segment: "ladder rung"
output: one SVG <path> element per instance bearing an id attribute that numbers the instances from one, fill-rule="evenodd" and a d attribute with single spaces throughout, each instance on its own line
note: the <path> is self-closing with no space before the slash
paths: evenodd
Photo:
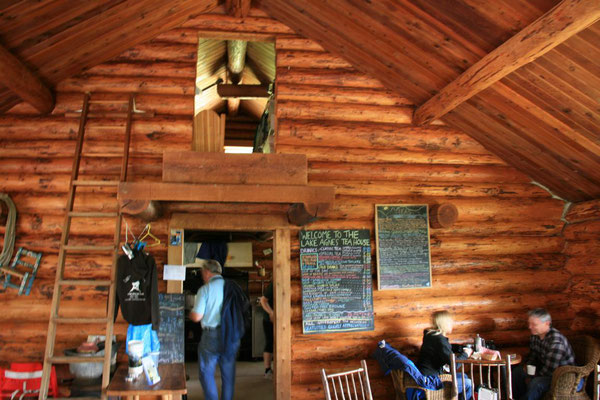
<path id="1" fill-rule="evenodd" d="M 6 267 L 0 267 L 0 270 L 4 273 L 16 276 L 22 278 L 24 278 L 25 274 L 17 271 L 13 269 Z"/>
<path id="2" fill-rule="evenodd" d="M 98 323 L 104 323 L 108 322 L 108 318 L 74 318 L 58 317 L 54 319 L 57 323 L 70 324 L 84 324 L 91 323 L 89 324 Z"/>
<path id="3" fill-rule="evenodd" d="M 74 251 L 82 251 L 99 252 L 114 251 L 116 247 L 112 246 L 103 246 L 83 245 L 64 245 L 63 248 L 64 250 L 76 252 Z"/>
<path id="4" fill-rule="evenodd" d="M 50 358 L 51 362 L 55 364 L 76 363 L 99 362 L 104 362 L 104 356 L 54 356 Z"/>
<path id="5" fill-rule="evenodd" d="M 67 214 L 71 217 L 95 218 L 104 218 L 117 217 L 119 214 L 115 212 L 73 212 L 73 211 Z"/>
<path id="6" fill-rule="evenodd" d="M 82 280 L 76 279 L 78 280 L 69 279 L 71 280 L 61 280 L 58 282 L 62 285 L 84 286 L 110 286 L 112 281 L 108 280 Z"/>
<path id="7" fill-rule="evenodd" d="M 74 182 L 73 180 L 73 185 L 80 186 L 118 186 L 120 182 L 119 181 L 109 180 L 88 180 L 90 181 L 82 180 L 75 180 Z"/>

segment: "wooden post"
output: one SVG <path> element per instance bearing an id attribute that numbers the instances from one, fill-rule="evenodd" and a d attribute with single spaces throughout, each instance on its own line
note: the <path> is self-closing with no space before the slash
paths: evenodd
<path id="1" fill-rule="evenodd" d="M 291 276 L 290 253 L 290 229 L 276 229 L 274 241 L 273 272 L 275 307 L 275 341 L 274 345 L 275 375 L 276 384 L 274 386 L 276 400 L 286 400 L 291 398 Z"/>

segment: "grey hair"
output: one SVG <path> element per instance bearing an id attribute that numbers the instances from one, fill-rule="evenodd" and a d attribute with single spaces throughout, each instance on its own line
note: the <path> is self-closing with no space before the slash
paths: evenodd
<path id="1" fill-rule="evenodd" d="M 539 319 L 540 321 L 544 322 L 548 322 L 552 323 L 552 319 L 549 313 L 546 309 L 542 308 L 537 308 L 533 309 L 528 312 L 529 317 L 535 317 Z"/>
<path id="2" fill-rule="evenodd" d="M 202 268 L 212 273 L 218 274 L 222 274 L 222 269 L 221 265 L 218 261 L 210 259 L 211 260 L 204 260 L 202 264 Z"/>

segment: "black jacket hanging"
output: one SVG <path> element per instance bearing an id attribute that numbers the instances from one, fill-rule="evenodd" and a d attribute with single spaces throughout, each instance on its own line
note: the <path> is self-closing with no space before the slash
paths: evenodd
<path id="1" fill-rule="evenodd" d="M 134 258 L 130 260 L 126 255 L 121 255 L 117 262 L 117 266 L 116 289 L 117 293 L 115 305 L 115 319 L 117 315 L 120 304 L 122 314 L 125 320 L 132 325 L 143 325 L 152 323 L 152 329 L 158 331 L 160 323 L 156 264 L 153 257 L 140 251 L 134 251 Z"/>

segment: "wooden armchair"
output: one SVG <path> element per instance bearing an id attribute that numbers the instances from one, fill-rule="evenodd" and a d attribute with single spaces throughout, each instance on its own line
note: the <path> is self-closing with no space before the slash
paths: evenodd
<path id="1" fill-rule="evenodd" d="M 585 391 L 587 380 L 591 373 L 595 370 L 600 358 L 600 347 L 595 339 L 589 336 L 582 336 L 574 339 L 570 342 L 574 350 L 576 366 L 563 366 L 556 369 L 553 374 L 551 388 L 545 395 L 544 400 L 589 399 L 589 397 Z M 584 381 L 582 390 L 577 393 L 577 388 L 582 378 Z"/>
<path id="2" fill-rule="evenodd" d="M 326 400 L 373 400 L 368 374 L 367 366 L 365 360 L 361 360 L 361 367 L 356 369 L 342 372 L 327 374 L 325 369 L 320 370 L 324 387 L 325 395 Z"/>
<path id="3" fill-rule="evenodd" d="M 392 370 L 391 373 L 394 387 L 396 394 L 396 400 L 407 400 L 406 393 L 406 389 L 419 389 L 424 391 L 426 400 L 456 400 L 458 393 L 456 374 L 456 364 L 455 357 L 453 354 L 451 365 L 450 364 L 451 373 L 440 375 L 443 384 L 443 388 L 436 390 L 422 388 L 413 380 L 411 376 L 400 370 Z"/>

